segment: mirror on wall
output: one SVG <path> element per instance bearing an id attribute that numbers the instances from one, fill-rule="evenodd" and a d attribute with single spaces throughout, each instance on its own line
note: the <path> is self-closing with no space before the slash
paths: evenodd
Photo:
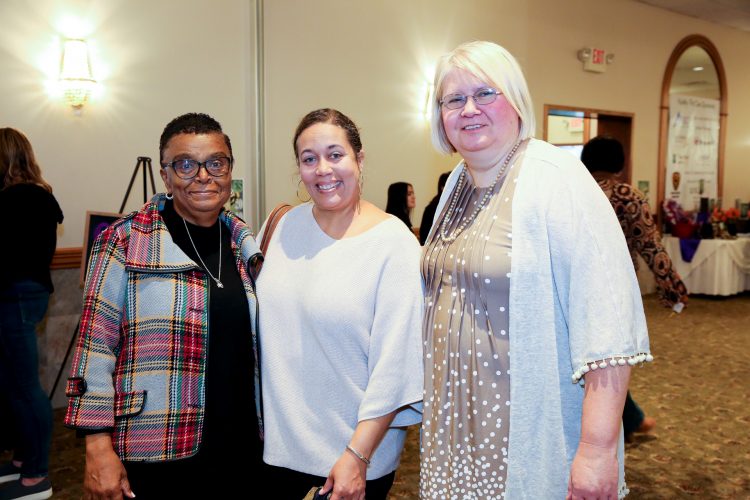
<path id="1" fill-rule="evenodd" d="M 711 58 L 707 51 L 700 46 L 695 45 L 687 48 L 680 56 L 673 71 L 669 91 L 670 95 L 675 94 L 693 96 L 701 98 L 720 100 L 721 96 L 718 74 Z"/>
<path id="2" fill-rule="evenodd" d="M 706 198 L 719 205 L 722 193 L 724 149 L 727 101 L 724 69 L 717 49 L 708 39 L 700 35 L 691 35 L 680 41 L 672 53 L 665 71 L 662 90 L 660 122 L 659 161 L 657 189 L 658 207 L 668 198 L 677 201 L 685 210 L 694 211 L 700 208 L 701 198 Z M 662 220 L 662 210 L 657 210 L 658 216 Z"/>

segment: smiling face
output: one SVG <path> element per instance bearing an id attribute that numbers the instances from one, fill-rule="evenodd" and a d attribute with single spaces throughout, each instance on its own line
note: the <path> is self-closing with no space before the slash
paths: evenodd
<path id="1" fill-rule="evenodd" d="M 160 172 L 168 192 L 172 193 L 174 197 L 174 206 L 177 213 L 189 222 L 203 226 L 210 226 L 215 222 L 221 209 L 227 201 L 231 193 L 231 171 L 226 175 L 219 177 L 210 176 L 204 167 L 200 168 L 197 175 L 191 179 L 183 179 L 177 176 L 171 167 L 162 168 Z M 224 156 L 231 157 L 231 153 L 222 133 L 198 134 L 183 133 L 173 136 L 166 145 L 163 154 L 163 163 L 167 163 L 181 159 L 192 159 L 202 162 L 210 159 Z"/>
<path id="2" fill-rule="evenodd" d="M 343 211 L 355 208 L 360 196 L 359 183 L 363 155 L 355 153 L 347 138 L 346 132 L 341 127 L 328 123 L 315 123 L 300 134 L 296 142 L 297 161 L 301 178 L 316 207 L 320 210 L 333 211 Z"/>
<path id="3" fill-rule="evenodd" d="M 464 107 L 457 109 L 448 109 L 441 106 L 441 118 L 448 139 L 455 149 L 469 164 L 476 163 L 481 164 L 497 162 L 515 143 L 519 134 L 520 120 L 516 112 L 503 95 L 498 95 L 494 102 L 483 105 L 477 105 L 473 98 L 469 96 Z M 495 88 L 490 82 L 484 82 L 465 70 L 454 68 L 445 78 L 441 97 L 455 93 L 472 96 L 480 89 Z"/>

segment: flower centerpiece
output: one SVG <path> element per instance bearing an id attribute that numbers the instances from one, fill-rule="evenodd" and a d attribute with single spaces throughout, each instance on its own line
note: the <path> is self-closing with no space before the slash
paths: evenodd
<path id="1" fill-rule="evenodd" d="M 666 199 L 663 204 L 663 208 L 665 216 L 671 227 L 671 234 L 676 237 L 683 238 L 691 238 L 695 232 L 696 226 L 692 216 L 684 210 L 677 200 L 673 199 Z"/>
<path id="2" fill-rule="evenodd" d="M 717 206 L 715 206 L 711 214 L 711 222 L 714 228 L 714 234 L 716 238 L 729 239 L 736 237 L 736 222 L 739 212 L 736 208 L 722 209 Z"/>

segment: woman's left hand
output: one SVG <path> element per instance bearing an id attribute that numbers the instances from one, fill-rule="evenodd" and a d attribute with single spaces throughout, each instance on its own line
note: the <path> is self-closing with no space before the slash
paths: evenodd
<path id="1" fill-rule="evenodd" d="M 333 492 L 329 500 L 364 500 L 365 496 L 366 480 L 366 464 L 348 452 L 344 452 L 335 464 L 329 473 L 327 480 L 319 494 L 324 495 L 330 491 Z"/>
<path id="2" fill-rule="evenodd" d="M 618 500 L 618 464 L 616 448 L 602 447 L 587 443 L 581 441 L 572 464 L 566 500 Z"/>

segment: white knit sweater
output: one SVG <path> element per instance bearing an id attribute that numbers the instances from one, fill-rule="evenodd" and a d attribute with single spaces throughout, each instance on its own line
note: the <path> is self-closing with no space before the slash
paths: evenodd
<path id="1" fill-rule="evenodd" d="M 423 390 L 421 331 L 423 301 L 420 273 L 420 248 L 416 239 L 397 218 L 389 218 L 362 234 L 339 240 L 332 239 L 322 231 L 313 217 L 311 203 L 293 208 L 279 223 L 271 239 L 257 288 L 260 307 L 261 357 L 265 431 L 264 460 L 269 464 L 319 476 L 326 476 L 349 442 L 358 422 L 387 414 L 401 407 L 421 401 Z M 395 427 L 418 423 L 422 417 L 417 408 L 409 407 L 399 413 L 372 458 L 366 479 L 375 479 L 396 470 L 406 431 Z"/>

